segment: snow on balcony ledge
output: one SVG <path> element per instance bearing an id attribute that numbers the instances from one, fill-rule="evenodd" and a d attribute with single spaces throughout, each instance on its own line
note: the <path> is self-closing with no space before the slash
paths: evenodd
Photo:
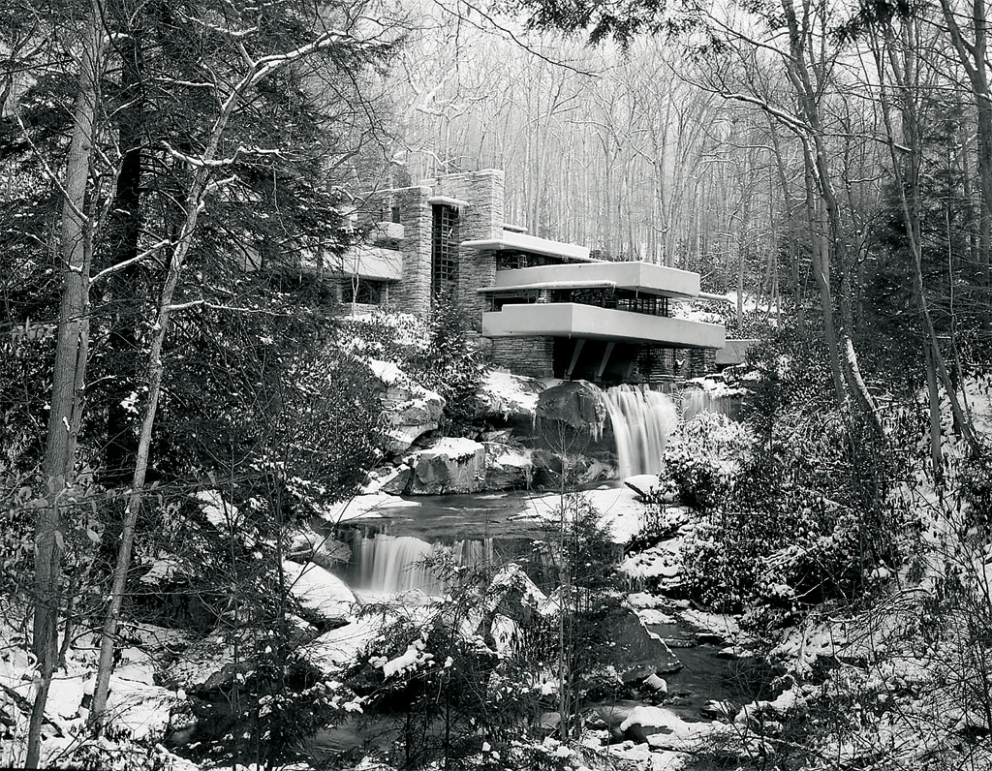
<path id="1" fill-rule="evenodd" d="M 502 235 L 495 238 L 463 241 L 461 246 L 480 250 L 492 250 L 497 251 L 506 250 L 522 252 L 557 258 L 564 261 L 597 262 L 590 257 L 590 250 L 586 247 L 560 242 L 523 233 L 508 230 L 504 229 Z"/>

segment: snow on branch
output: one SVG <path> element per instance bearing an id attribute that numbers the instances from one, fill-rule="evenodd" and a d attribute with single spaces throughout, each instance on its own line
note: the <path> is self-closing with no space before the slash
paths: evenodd
<path id="1" fill-rule="evenodd" d="M 164 84 L 180 86 L 191 88 L 216 88 L 216 82 L 208 81 L 192 81 L 176 78 L 171 78 L 159 76 L 154 78 L 155 81 Z"/>
<path id="2" fill-rule="evenodd" d="M 242 39 L 259 32 L 259 26 L 254 26 L 243 29 L 234 29 L 211 23 L 195 17 L 188 17 L 192 23 L 212 32 L 236 39 Z"/>
<path id="3" fill-rule="evenodd" d="M 99 272 L 91 279 L 91 284 L 109 275 L 146 259 L 165 247 L 171 245 L 172 241 L 168 239 L 162 239 L 144 251 L 133 257 L 111 266 Z"/>
<path id="4" fill-rule="evenodd" d="M 241 313 L 247 313 L 262 314 L 275 317 L 288 317 L 290 314 L 286 312 L 276 311 L 265 308 L 256 308 L 228 305 L 210 302 L 204 299 L 198 299 L 182 303 L 175 303 L 167 306 L 167 311 L 170 312 L 185 310 L 196 307 L 204 307 L 216 310 L 230 311 Z"/>
<path id="5" fill-rule="evenodd" d="M 796 133 L 802 135 L 807 135 L 810 131 L 809 125 L 797 117 L 771 105 L 766 101 L 744 93 L 722 93 L 723 98 L 727 100 L 738 101 L 756 106 L 777 119 Z"/>
<path id="6" fill-rule="evenodd" d="M 275 148 L 264 148 L 256 146 L 250 146 L 240 145 L 236 148 L 231 156 L 217 159 L 206 159 L 202 157 L 190 155 L 175 149 L 168 142 L 164 141 L 162 143 L 167 152 L 175 158 L 195 167 L 204 167 L 217 168 L 234 164 L 240 156 L 246 155 L 265 156 L 272 156 L 285 159 L 286 155 L 283 150 Z M 215 184 L 219 185 L 234 180 L 231 178 Z"/>

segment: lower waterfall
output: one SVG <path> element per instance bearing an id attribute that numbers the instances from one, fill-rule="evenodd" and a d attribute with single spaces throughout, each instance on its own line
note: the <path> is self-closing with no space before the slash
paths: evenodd
<path id="1" fill-rule="evenodd" d="M 429 596 L 444 595 L 445 585 L 435 563 L 444 561 L 446 552 L 455 566 L 477 569 L 492 562 L 492 539 L 466 539 L 456 541 L 449 546 L 436 542 L 432 543 L 414 536 L 396 536 L 380 533 L 355 533 L 352 542 L 353 559 L 344 577 L 354 590 L 378 596 L 401 594 L 415 589 Z"/>
<path id="2" fill-rule="evenodd" d="M 662 467 L 662 457 L 669 435 L 676 430 L 679 420 L 677 407 L 669 396 L 645 386 L 620 385 L 608 389 L 604 394 L 607 409 L 616 439 L 620 479 L 641 474 L 659 474 Z"/>

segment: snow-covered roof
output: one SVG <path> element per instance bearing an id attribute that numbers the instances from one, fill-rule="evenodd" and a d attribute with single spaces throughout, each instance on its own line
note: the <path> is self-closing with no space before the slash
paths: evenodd
<path id="1" fill-rule="evenodd" d="M 446 196 L 436 195 L 428 198 L 427 203 L 430 205 L 443 205 L 460 210 L 469 206 L 469 202 L 464 200 Z"/>
<path id="2" fill-rule="evenodd" d="M 587 247 L 556 241 L 510 230 L 504 229 L 501 235 L 494 238 L 463 241 L 460 246 L 482 250 L 504 250 L 517 251 L 567 260 L 585 262 L 594 262 Z"/>
<path id="3" fill-rule="evenodd" d="M 401 252 L 384 248 L 365 245 L 356 245 L 348 249 L 341 258 L 341 271 L 346 275 L 378 280 L 400 280 L 402 276 L 402 269 L 403 257 Z"/>
<path id="4" fill-rule="evenodd" d="M 570 281 L 563 280 L 559 281 L 548 281 L 510 286 L 494 286 L 478 289 L 477 293 L 483 294 L 514 293 L 529 290 L 560 289 L 593 289 L 598 288 L 615 289 L 617 285 L 615 281 L 605 280 L 576 280 Z"/>

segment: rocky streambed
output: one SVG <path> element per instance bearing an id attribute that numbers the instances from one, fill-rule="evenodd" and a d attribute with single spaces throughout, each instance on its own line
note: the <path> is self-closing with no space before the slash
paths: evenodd
<path id="1" fill-rule="evenodd" d="M 613 751 L 638 754 L 647 748 L 652 757 L 643 761 L 656 764 L 660 753 L 698 754 L 703 746 L 718 745 L 735 757 L 754 751 L 741 737 L 751 735 L 735 721 L 747 704 L 770 703 L 776 694 L 770 686 L 773 673 L 757 657 L 742 656 L 747 640 L 732 617 L 701 612 L 680 596 L 681 541 L 692 528 L 692 514 L 674 505 L 665 513 L 671 535 L 646 551 L 630 554 L 622 565 L 633 589 L 646 584 L 661 588 L 655 593 L 632 591 L 623 602 L 630 612 L 612 632 L 618 641 L 615 654 L 602 664 L 614 672 L 621 684 L 612 691 L 621 697 L 587 703 L 583 716 L 592 738 Z M 532 540 L 540 538 L 559 496 L 512 492 L 483 494 L 400 498 L 381 496 L 383 508 L 359 509 L 368 514 L 349 521 L 353 560 L 339 572 L 355 585 L 363 582 L 356 577 L 376 572 L 358 564 L 375 552 L 368 540 L 381 539 L 375 559 L 410 559 L 399 554 L 413 540 L 423 544 L 422 556 L 433 549 L 459 550 L 505 564 L 528 550 Z M 635 479 L 633 486 L 603 485 L 585 490 L 585 495 L 613 527 L 616 540 L 627 541 L 643 523 L 645 507 L 637 491 L 649 488 L 657 477 Z M 354 746 L 369 732 L 366 726 L 351 736 L 340 727 L 319 736 L 327 752 L 331 746 Z M 472 551 L 465 544 L 470 542 L 478 544 Z M 543 584 L 540 574 L 533 579 Z"/>

